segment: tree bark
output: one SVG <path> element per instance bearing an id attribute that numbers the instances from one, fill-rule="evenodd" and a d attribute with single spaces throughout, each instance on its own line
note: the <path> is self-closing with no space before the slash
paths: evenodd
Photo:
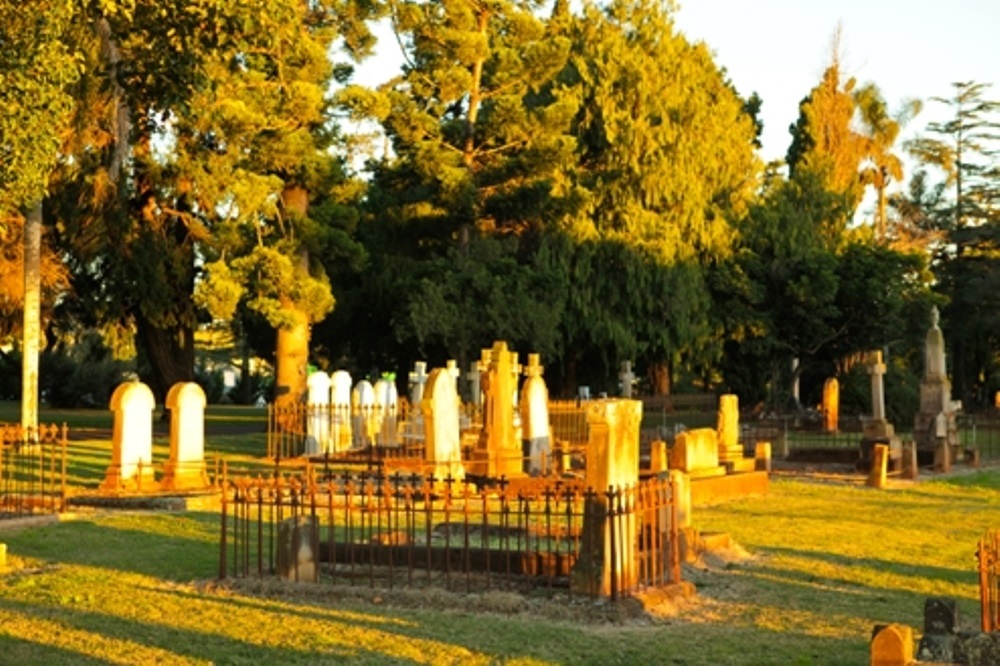
<path id="1" fill-rule="evenodd" d="M 292 323 L 278 328 L 276 348 L 276 376 L 274 405 L 279 408 L 289 406 L 305 401 L 307 386 L 307 369 L 311 331 L 309 319 L 290 298 L 282 298 L 281 303 L 282 309 Z M 285 208 L 290 214 L 305 217 L 308 212 L 308 193 L 305 188 L 298 186 L 288 186 L 282 193 L 282 202 Z M 307 249 L 300 247 L 298 257 L 300 270 L 309 271 L 309 255 Z"/>
<path id="2" fill-rule="evenodd" d="M 136 318 L 139 338 L 149 363 L 151 372 L 149 383 L 158 403 L 164 404 L 169 389 L 177 382 L 190 382 L 194 380 L 194 339 L 193 328 L 186 326 L 174 326 L 165 328 L 154 325 L 140 313 Z"/>
<path id="3" fill-rule="evenodd" d="M 40 267 L 42 220 L 42 202 L 40 201 L 26 214 L 23 235 L 24 250 L 23 263 L 24 285 L 23 314 L 23 337 L 21 423 L 25 433 L 36 430 L 38 425 L 39 363 L 39 343 L 41 334 L 40 311 Z"/>
<path id="4" fill-rule="evenodd" d="M 669 363 L 667 361 L 661 360 L 651 364 L 648 372 L 653 390 L 654 396 L 666 396 L 670 395 L 672 387 L 672 380 Z"/>

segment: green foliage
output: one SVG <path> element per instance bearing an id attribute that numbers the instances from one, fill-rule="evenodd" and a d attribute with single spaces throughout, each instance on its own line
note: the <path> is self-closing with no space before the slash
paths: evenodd
<path id="1" fill-rule="evenodd" d="M 47 190 L 49 177 L 58 160 L 60 135 L 66 128 L 73 101 L 65 89 L 78 75 L 78 63 L 72 49 L 64 41 L 75 7 L 73 0 L 2 0 L 0 4 L 0 88 L 3 92 L 3 112 L 0 116 L 0 217 L 40 200 Z"/>

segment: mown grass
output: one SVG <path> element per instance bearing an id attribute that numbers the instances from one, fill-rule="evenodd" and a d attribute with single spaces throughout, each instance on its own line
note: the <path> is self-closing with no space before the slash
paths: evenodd
<path id="1" fill-rule="evenodd" d="M 872 625 L 899 621 L 920 628 L 924 598 L 939 595 L 956 597 L 964 625 L 974 628 L 979 611 L 974 549 L 985 529 L 1000 526 L 1000 469 L 911 482 L 878 492 L 855 483 L 834 483 L 775 477 L 769 495 L 694 509 L 693 523 L 704 531 L 727 532 L 751 556 L 745 560 L 724 552 L 684 571 L 698 589 L 696 600 L 643 615 L 594 612 L 593 606 L 510 596 L 495 599 L 433 592 L 414 593 L 335 586 L 220 586 L 213 583 L 218 567 L 218 515 L 208 512 L 169 513 L 84 510 L 59 523 L 0 532 L 0 540 L 8 545 L 8 566 L 0 578 L 0 663 L 57 664 L 461 663 L 564 664 L 865 664 Z M 110 442 L 97 439 L 71 442 L 71 482 L 82 489 L 100 482 L 109 456 Z M 207 437 L 206 448 L 237 461 L 254 462 L 264 449 L 261 432 Z M 158 441 L 154 457 L 166 456 L 165 443 Z"/>

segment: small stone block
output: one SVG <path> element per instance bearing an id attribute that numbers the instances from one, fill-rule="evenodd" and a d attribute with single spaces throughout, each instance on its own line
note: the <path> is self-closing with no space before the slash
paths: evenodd
<path id="1" fill-rule="evenodd" d="M 896 624 L 892 624 L 876 628 L 870 647 L 871 666 L 908 666 L 913 660 L 913 638 L 912 629 L 908 626 Z"/>

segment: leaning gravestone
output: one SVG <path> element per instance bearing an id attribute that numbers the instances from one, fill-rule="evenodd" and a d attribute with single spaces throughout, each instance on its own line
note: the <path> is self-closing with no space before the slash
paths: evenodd
<path id="1" fill-rule="evenodd" d="M 612 576 L 618 581 L 619 589 L 629 589 L 637 580 L 636 554 L 638 525 L 634 514 L 623 515 L 613 528 L 606 517 L 610 500 L 606 492 L 610 488 L 621 491 L 637 486 L 639 479 L 639 434 L 642 415 L 642 402 L 634 400 L 595 400 L 587 405 L 588 440 L 585 479 L 586 486 L 597 491 L 588 498 L 580 542 L 588 546 L 581 546 L 579 558 L 572 570 L 572 589 L 589 592 L 595 590 L 604 597 L 611 594 Z M 613 544 L 610 535 L 615 535 Z M 615 557 L 611 555 L 614 547 Z"/>
<path id="2" fill-rule="evenodd" d="M 453 376 L 446 368 L 435 368 L 429 376 L 421 407 L 424 417 L 423 423 L 426 461 L 431 475 L 438 483 L 449 478 L 456 481 L 464 479 L 465 471 L 462 462 L 462 455 L 459 416 L 460 401 Z"/>
<path id="3" fill-rule="evenodd" d="M 112 443 L 112 458 L 100 490 L 110 491 L 154 489 L 155 485 L 152 463 L 152 416 L 155 405 L 155 399 L 149 387 L 140 382 L 126 382 L 117 387 L 111 398 L 110 407 L 114 415 Z"/>
<path id="4" fill-rule="evenodd" d="M 167 394 L 166 405 L 170 412 L 169 457 L 165 464 L 164 476 L 161 482 L 162 489 L 177 490 L 205 488 L 210 485 L 206 470 L 204 456 L 204 414 L 206 403 L 205 393 L 197 383 L 191 382 L 176 383 Z"/>
<path id="5" fill-rule="evenodd" d="M 331 374 L 331 408 L 332 414 L 331 425 L 332 429 L 331 436 L 332 447 L 334 452 L 341 452 L 350 449 L 352 444 L 351 409 L 351 392 L 352 380 L 350 374 L 342 369 Z"/>
<path id="6" fill-rule="evenodd" d="M 542 375 L 543 369 L 539 362 L 539 354 L 529 354 L 528 364 L 524 369 L 526 379 L 522 387 L 520 408 L 522 427 L 523 456 L 525 460 L 526 471 L 533 476 L 545 474 L 551 465 L 551 429 L 548 408 L 548 390 Z"/>
<path id="7" fill-rule="evenodd" d="M 309 374 L 307 381 L 308 392 L 307 405 L 307 434 L 305 450 L 305 455 L 316 455 L 330 450 L 330 418 L 331 380 L 330 376 L 321 370 Z"/>

